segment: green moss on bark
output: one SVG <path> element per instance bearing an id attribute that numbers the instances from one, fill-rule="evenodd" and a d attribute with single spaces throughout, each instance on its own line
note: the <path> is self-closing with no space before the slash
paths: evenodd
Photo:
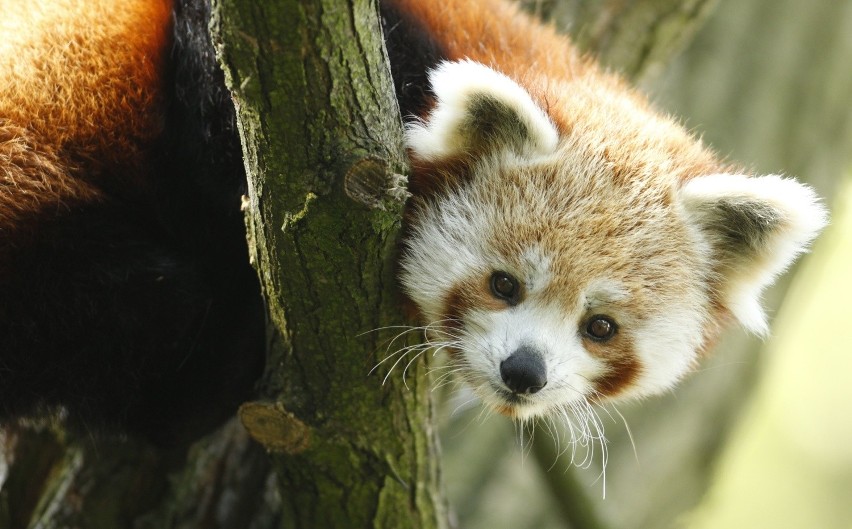
<path id="1" fill-rule="evenodd" d="M 441 527 L 446 522 L 438 475 L 435 440 L 431 427 L 431 404 L 424 364 L 419 365 L 407 388 L 393 377 L 383 386 L 381 373 L 367 377 L 388 333 L 367 331 L 400 323 L 392 266 L 402 207 L 401 194 L 393 192 L 405 165 L 399 116 L 391 84 L 374 2 L 261 2 L 226 0 L 217 2 L 213 31 L 228 82 L 236 100 L 250 184 L 247 212 L 257 265 L 276 332 L 266 378 L 267 395 L 312 430 L 308 448 L 296 454 L 277 454 L 274 459 L 287 527 Z"/>

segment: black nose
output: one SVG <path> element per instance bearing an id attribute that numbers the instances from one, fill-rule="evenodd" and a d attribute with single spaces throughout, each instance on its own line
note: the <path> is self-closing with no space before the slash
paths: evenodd
<path id="1" fill-rule="evenodd" d="M 502 380 L 513 393 L 520 394 L 532 394 L 538 392 L 547 384 L 546 369 L 544 361 L 535 349 L 527 346 L 522 346 L 500 364 L 500 369 Z"/>

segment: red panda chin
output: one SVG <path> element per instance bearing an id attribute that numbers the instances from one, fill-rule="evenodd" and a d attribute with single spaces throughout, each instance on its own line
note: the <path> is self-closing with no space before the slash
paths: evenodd
<path id="1" fill-rule="evenodd" d="M 511 419 L 516 419 L 517 417 L 516 411 L 514 407 L 510 405 L 499 405 L 494 408 L 498 413 Z"/>
<path id="2" fill-rule="evenodd" d="M 485 403 L 501 415 L 514 420 L 524 421 L 535 417 L 547 414 L 547 407 L 532 401 L 521 400 L 516 396 L 500 391 L 498 395 L 489 399 L 482 399 Z"/>

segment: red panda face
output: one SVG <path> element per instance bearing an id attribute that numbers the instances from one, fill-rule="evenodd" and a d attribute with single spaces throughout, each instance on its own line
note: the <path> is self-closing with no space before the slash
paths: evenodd
<path id="1" fill-rule="evenodd" d="M 688 137 L 671 123 L 647 127 L 634 115 L 623 117 L 632 100 L 601 103 L 618 109 L 602 131 L 600 114 L 559 129 L 521 86 L 493 70 L 472 62 L 444 63 L 429 77 L 438 102 L 427 120 L 409 126 L 408 139 L 414 166 L 408 233 L 401 265 L 401 283 L 425 319 L 428 341 L 445 352 L 483 401 L 506 415 L 522 419 L 587 406 L 589 402 L 657 393 L 670 387 L 687 372 L 713 340 L 720 325 L 731 316 L 758 333 L 763 329 L 763 315 L 757 301 L 760 291 L 798 253 L 824 223 L 824 213 L 809 188 L 787 179 L 723 174 L 683 175 L 691 161 L 679 160 L 666 135 L 681 143 Z M 617 138 L 617 150 L 602 147 Z"/>
<path id="2" fill-rule="evenodd" d="M 615 185 L 602 167 L 586 172 L 561 151 L 530 161 L 512 155 L 483 159 L 474 164 L 464 182 L 444 193 L 416 203 L 403 264 L 402 283 L 429 323 L 429 341 L 445 349 L 483 400 L 507 415 L 523 418 L 556 410 L 576 402 L 657 392 L 673 384 L 693 364 L 702 343 L 709 296 L 698 234 L 686 228 L 673 203 L 673 193 Z"/>

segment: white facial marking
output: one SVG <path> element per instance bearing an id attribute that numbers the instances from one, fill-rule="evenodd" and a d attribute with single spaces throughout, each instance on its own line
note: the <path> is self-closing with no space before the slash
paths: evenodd
<path id="1" fill-rule="evenodd" d="M 635 352 L 639 358 L 642 368 L 640 375 L 620 398 L 627 398 L 657 394 L 669 389 L 685 375 L 694 365 L 702 340 L 702 330 L 706 315 L 700 309 L 701 305 L 696 306 L 684 303 L 680 306 L 669 306 L 663 311 L 656 310 L 648 315 L 633 336 Z"/>
<path id="2" fill-rule="evenodd" d="M 629 295 L 629 290 L 622 283 L 612 280 L 602 279 L 598 279 L 590 282 L 585 294 L 585 305 L 589 309 L 619 302 L 627 299 Z"/>
<path id="3" fill-rule="evenodd" d="M 522 253 L 521 258 L 523 277 L 527 291 L 532 292 L 543 290 L 551 282 L 551 258 L 545 254 L 539 245 L 534 245 L 529 247 Z"/>

